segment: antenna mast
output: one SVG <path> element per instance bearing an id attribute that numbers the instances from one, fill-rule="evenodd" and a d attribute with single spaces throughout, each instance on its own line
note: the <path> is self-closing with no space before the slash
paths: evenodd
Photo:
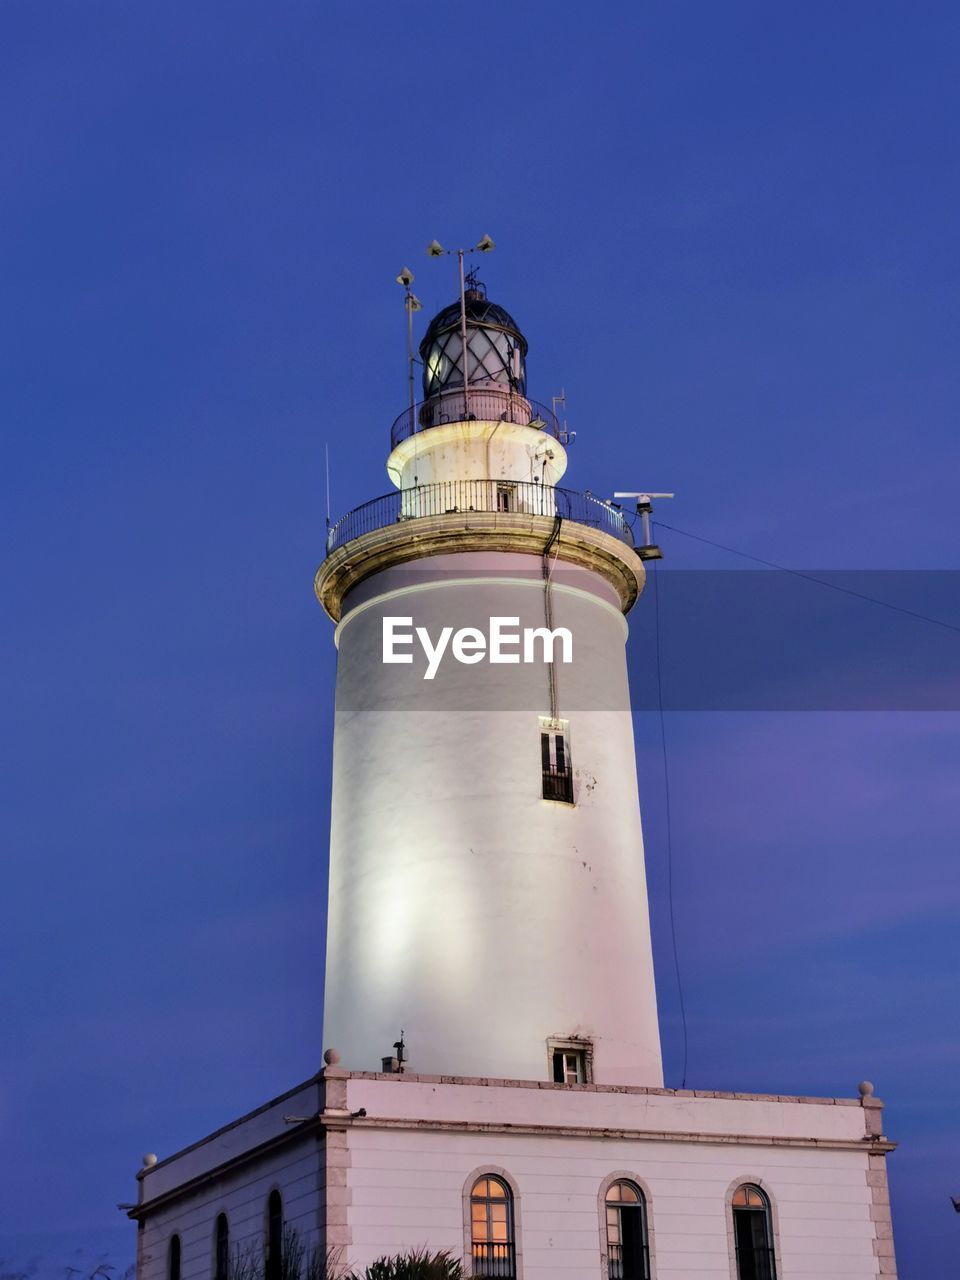
<path id="1" fill-rule="evenodd" d="M 458 260 L 460 315 L 460 321 L 463 369 L 464 405 L 464 416 L 469 419 L 469 383 L 464 263 L 465 255 L 475 252 L 487 253 L 495 249 L 495 244 L 489 235 L 485 235 L 475 246 L 450 250 L 444 249 L 436 239 L 431 242 L 426 251 L 429 256 L 434 258 L 456 253 Z"/>
<path id="2" fill-rule="evenodd" d="M 662 559 L 662 549 L 651 541 L 651 532 L 650 517 L 652 510 L 652 499 L 672 499 L 676 494 L 670 493 L 623 492 L 614 492 L 614 498 L 633 498 L 637 500 L 636 511 L 641 516 L 642 542 L 641 546 L 636 548 L 637 554 L 642 561 Z"/>
<path id="3" fill-rule="evenodd" d="M 397 282 L 403 286 L 405 291 L 404 304 L 407 320 L 407 348 L 409 409 L 411 421 L 411 431 L 414 427 L 415 389 L 415 359 L 413 339 L 413 314 L 422 309 L 422 305 L 418 298 L 412 293 L 410 286 L 415 278 L 410 268 L 404 267 L 396 278 Z"/>

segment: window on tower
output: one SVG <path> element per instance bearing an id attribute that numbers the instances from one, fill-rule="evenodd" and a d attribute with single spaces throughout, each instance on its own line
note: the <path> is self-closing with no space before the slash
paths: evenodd
<path id="1" fill-rule="evenodd" d="M 639 1186 L 628 1180 L 622 1179 L 613 1182 L 606 1192 L 605 1203 L 607 1254 L 607 1273 L 610 1280 L 649 1280 L 650 1274 L 645 1198 Z"/>
<path id="2" fill-rule="evenodd" d="M 476 1277 L 494 1277 L 511 1280 L 516 1276 L 516 1260 L 513 1195 L 510 1188 L 501 1177 L 485 1175 L 475 1181 L 471 1194 L 472 1275 Z"/>
<path id="3" fill-rule="evenodd" d="M 731 1204 L 733 1219 L 734 1245 L 738 1280 L 776 1280 L 776 1271 L 769 1199 L 759 1187 L 753 1184 L 743 1184 L 734 1191 Z"/>
<path id="4" fill-rule="evenodd" d="M 560 1040 L 548 1040 L 551 1076 L 554 1083 L 570 1085 L 590 1083 L 592 1079 L 592 1044 L 582 1039 Z"/>
<path id="5" fill-rule="evenodd" d="M 569 734 L 567 722 L 541 718 L 541 747 L 542 795 L 544 799 L 572 804 L 574 800 L 573 787 L 573 774 L 569 743 Z"/>
<path id="6" fill-rule="evenodd" d="M 517 492 L 516 485 L 505 483 L 498 483 L 496 487 L 496 510 L 499 512 L 508 513 L 516 510 L 516 502 Z"/>

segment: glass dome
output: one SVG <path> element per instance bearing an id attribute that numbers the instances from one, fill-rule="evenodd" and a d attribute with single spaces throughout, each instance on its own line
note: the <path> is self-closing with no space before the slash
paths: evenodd
<path id="1" fill-rule="evenodd" d="M 471 387 L 493 387 L 525 394 L 526 384 L 525 358 L 528 349 L 526 340 L 513 319 L 505 309 L 488 300 L 482 285 L 468 276 L 465 304 L 467 326 L 468 380 Z M 448 389 L 452 391 L 463 389 L 463 371 L 460 303 L 456 301 L 442 310 L 432 319 L 419 348 L 423 366 L 423 391 L 425 400 L 441 394 Z"/>

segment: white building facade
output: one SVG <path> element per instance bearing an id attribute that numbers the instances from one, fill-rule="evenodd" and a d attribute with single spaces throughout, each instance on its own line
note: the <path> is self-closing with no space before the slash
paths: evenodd
<path id="1" fill-rule="evenodd" d="M 426 1247 L 462 1258 L 466 1275 L 538 1280 L 559 1275 L 607 1280 L 800 1280 L 895 1276 L 881 1105 L 867 1084 L 853 1100 L 675 1091 L 663 1086 L 625 651 L 627 615 L 644 590 L 644 558 L 618 508 L 563 487 L 567 437 L 555 416 L 526 395 L 526 341 L 512 318 L 471 281 L 461 300 L 434 317 L 421 344 L 425 398 L 394 423 L 387 469 L 397 491 L 356 510 L 332 528 L 315 592 L 336 627 L 338 654 L 323 1067 L 318 1076 L 185 1151 L 160 1162 L 149 1156 L 138 1178 L 138 1280 L 234 1280 L 250 1265 L 288 1280 L 292 1236 L 336 1268 L 361 1270 L 385 1255 Z"/>

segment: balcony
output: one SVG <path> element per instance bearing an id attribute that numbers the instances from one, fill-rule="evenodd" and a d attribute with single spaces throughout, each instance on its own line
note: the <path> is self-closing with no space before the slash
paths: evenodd
<path id="1" fill-rule="evenodd" d="M 467 398 L 462 388 L 445 390 L 425 401 L 413 405 L 398 416 L 391 429 L 391 448 L 395 448 L 404 440 L 417 433 L 446 423 L 466 421 L 502 421 L 525 425 L 533 425 L 561 440 L 562 430 L 553 410 L 508 388 L 488 385 L 471 387 Z"/>
<path id="2" fill-rule="evenodd" d="M 595 529 L 634 547 L 633 532 L 618 508 L 591 495 L 537 483 L 487 479 L 453 481 L 401 490 L 379 497 L 354 509 L 329 528 L 327 540 L 327 555 L 355 539 L 375 530 L 416 519 L 477 512 L 558 518 Z"/>

